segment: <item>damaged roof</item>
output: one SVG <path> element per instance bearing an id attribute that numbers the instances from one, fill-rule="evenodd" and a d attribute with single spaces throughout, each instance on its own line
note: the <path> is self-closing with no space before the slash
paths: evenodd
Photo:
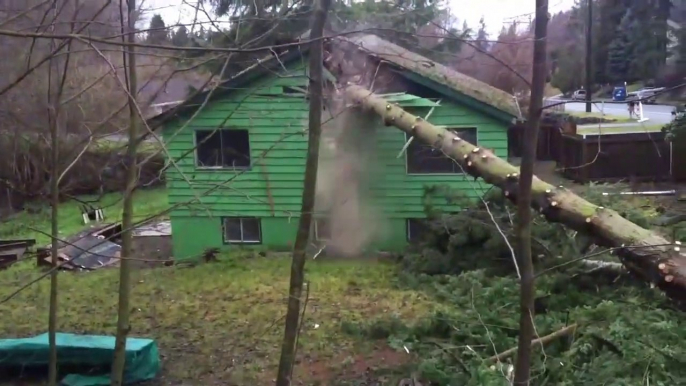
<path id="1" fill-rule="evenodd" d="M 431 87 L 440 88 L 446 87 L 450 90 L 493 108 L 499 112 L 505 113 L 507 119 L 517 118 L 521 115 L 514 96 L 510 94 L 425 57 L 372 34 L 359 34 L 337 36 L 329 39 L 339 39 L 358 46 L 360 50 L 372 56 L 389 63 L 416 75 L 433 83 Z M 309 43 L 289 49 L 277 56 L 270 54 L 226 80 L 220 83 L 214 91 L 208 90 L 198 93 L 174 108 L 168 110 L 149 119 L 154 123 L 161 123 L 179 116 L 185 112 L 192 111 L 203 105 L 209 93 L 212 92 L 211 99 L 215 99 L 233 91 L 262 76 L 273 73 L 273 71 L 296 59 L 301 59 L 309 49 Z M 301 39 L 308 39 L 309 31 L 301 35 Z"/>
<path id="2" fill-rule="evenodd" d="M 344 36 L 336 38 L 352 43 L 368 54 L 439 83 L 447 86 L 453 90 L 472 98 L 478 101 L 492 106 L 515 117 L 519 117 L 519 111 L 514 96 L 477 79 L 468 76 L 393 43 L 372 34 L 357 34 L 359 35 Z"/>

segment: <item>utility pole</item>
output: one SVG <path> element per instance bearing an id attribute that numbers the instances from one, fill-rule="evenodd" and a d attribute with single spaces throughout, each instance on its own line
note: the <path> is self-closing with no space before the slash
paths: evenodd
<path id="1" fill-rule="evenodd" d="M 586 85 L 586 112 L 592 112 L 592 96 L 593 74 L 593 61 L 592 38 L 593 17 L 592 14 L 593 0 L 587 0 L 587 8 L 586 53 L 586 77 L 585 81 Z"/>

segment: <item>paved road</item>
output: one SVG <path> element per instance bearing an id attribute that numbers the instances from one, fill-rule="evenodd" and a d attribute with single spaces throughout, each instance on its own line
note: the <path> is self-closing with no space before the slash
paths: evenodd
<path id="1" fill-rule="evenodd" d="M 643 105 L 643 116 L 650 119 L 645 124 L 656 124 L 669 123 L 673 118 L 671 114 L 674 107 L 667 105 Z M 628 106 L 625 104 L 617 104 L 607 103 L 603 104 L 597 103 L 593 106 L 593 112 L 600 112 L 600 108 L 604 109 L 605 114 L 619 116 L 624 116 L 628 117 Z M 565 111 L 585 111 L 585 103 L 581 102 L 574 102 L 565 104 Z"/>

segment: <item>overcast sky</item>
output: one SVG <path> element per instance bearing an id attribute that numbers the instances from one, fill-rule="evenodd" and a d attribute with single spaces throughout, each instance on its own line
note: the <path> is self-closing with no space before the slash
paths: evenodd
<path id="1" fill-rule="evenodd" d="M 453 14 L 459 19 L 461 24 L 465 19 L 472 28 L 476 28 L 477 24 L 483 15 L 489 32 L 493 35 L 498 33 L 503 25 L 508 25 L 515 19 L 528 23 L 530 15 L 532 18 L 535 8 L 535 0 L 446 0 L 450 6 Z M 150 17 L 155 13 L 160 13 L 168 26 L 178 23 L 190 23 L 194 18 L 196 0 L 144 0 L 143 7 L 148 10 L 146 18 Z M 549 9 L 552 14 L 571 8 L 576 0 L 549 0 Z M 198 16 L 198 20 L 208 20 L 202 13 Z"/>

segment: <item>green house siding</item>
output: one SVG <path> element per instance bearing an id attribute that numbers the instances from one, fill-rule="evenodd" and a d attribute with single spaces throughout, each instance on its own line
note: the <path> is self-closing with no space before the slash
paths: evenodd
<path id="1" fill-rule="evenodd" d="M 228 248 L 234 245 L 224 245 L 222 234 L 222 217 L 240 216 L 261 218 L 262 246 L 289 248 L 294 238 L 301 198 L 307 144 L 306 127 L 308 111 L 307 100 L 294 96 L 279 95 L 283 86 L 307 87 L 307 80 L 303 70 L 292 70 L 288 77 L 266 77 L 223 98 L 212 101 L 181 131 L 188 118 L 166 124 L 163 134 L 171 160 L 166 173 L 170 205 L 176 206 L 170 214 L 172 224 L 174 255 L 177 259 L 197 255 L 207 248 L 216 247 Z M 250 170 L 212 169 L 197 169 L 194 150 L 196 130 L 212 130 L 218 127 L 250 130 L 250 155 L 253 166 Z"/>
<path id="2" fill-rule="evenodd" d="M 407 152 L 398 159 L 398 154 L 407 141 L 405 133 L 391 126 L 385 126 L 379 117 L 369 113 L 367 123 L 373 126 L 373 130 L 356 121 L 346 131 L 357 131 L 350 136 L 357 136 L 363 140 L 357 145 L 372 148 L 360 153 L 364 159 L 366 178 L 360 185 L 360 197 L 365 206 L 361 211 L 361 232 L 374 232 L 373 236 L 375 240 L 370 249 L 397 251 L 407 247 L 407 219 L 416 218 L 425 218 L 425 193 L 427 187 L 438 186 L 446 188 L 463 196 L 475 199 L 484 195 L 491 187 L 480 179 L 476 180 L 465 174 L 450 173 L 440 174 L 407 174 Z M 439 107 L 435 107 L 428 120 L 431 123 L 453 129 L 477 128 L 477 146 L 492 149 L 498 157 L 507 157 L 507 126 L 502 122 L 458 104 L 444 100 Z M 438 196 L 432 203 L 435 209 L 440 209 L 448 212 L 460 210 L 458 205 L 451 205 Z M 422 117 L 426 116 L 431 108 L 406 108 L 409 112 Z"/>
<path id="3" fill-rule="evenodd" d="M 307 81 L 303 70 L 295 70 L 287 77 L 266 77 L 209 103 L 184 130 L 179 130 L 188 118 L 166 124 L 164 136 L 171 159 L 166 173 L 170 205 L 176 206 L 171 213 L 174 257 L 180 259 L 197 255 L 207 248 L 243 248 L 239 245 L 223 243 L 222 217 L 257 217 L 261 219 L 261 243 L 244 247 L 290 250 L 294 242 L 300 209 L 307 143 L 306 133 L 308 106 L 306 99 L 279 94 L 284 86 L 306 87 Z M 369 189 L 371 202 L 385 223 L 371 248 L 397 251 L 406 246 L 406 218 L 424 218 L 423 196 L 426 185 L 446 185 L 474 198 L 488 191 L 489 185 L 460 174 L 424 175 L 407 175 L 405 157 L 395 158 L 406 141 L 404 133 L 392 127 L 383 126 L 377 118 L 372 142 L 374 157 L 369 182 L 363 189 Z M 249 171 L 196 168 L 194 147 L 196 130 L 214 129 L 221 126 L 230 129 L 248 129 L 250 134 L 250 153 L 253 166 Z M 477 127 L 479 146 L 493 149 L 498 156 L 505 157 L 507 153 L 507 128 L 504 123 L 462 105 L 445 100 L 432 112 L 429 122 L 448 127 Z M 412 112 L 424 117 L 430 108 L 412 108 Z M 443 205 L 446 210 L 458 209 Z"/>
<path id="4" fill-rule="evenodd" d="M 406 134 L 395 128 L 381 125 L 375 130 L 378 168 L 375 172 L 372 187 L 377 205 L 388 218 L 418 218 L 425 217 L 423 199 L 426 186 L 443 185 L 460 192 L 469 197 L 480 197 L 491 187 L 480 179 L 475 181 L 473 177 L 462 174 L 407 174 L 406 169 L 406 155 L 396 158 L 406 141 Z M 439 107 L 435 108 L 428 121 L 434 124 L 451 128 L 463 128 L 476 127 L 478 146 L 493 149 L 498 157 L 507 157 L 507 126 L 484 115 L 476 113 L 462 106 L 444 100 Z M 428 112 L 429 108 L 417 109 L 411 111 L 414 115 L 425 116 Z M 437 208 L 448 210 L 456 210 L 446 205 L 436 201 Z"/>

